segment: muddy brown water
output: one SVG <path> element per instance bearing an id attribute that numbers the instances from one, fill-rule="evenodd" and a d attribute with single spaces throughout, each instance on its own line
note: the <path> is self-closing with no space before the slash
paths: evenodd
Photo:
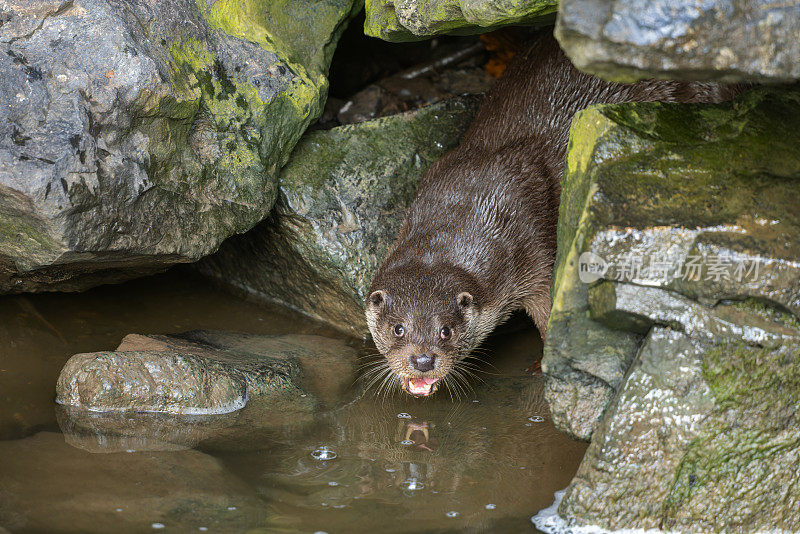
<path id="1" fill-rule="evenodd" d="M 0 297 L 0 526 L 12 532 L 308 532 L 345 533 L 532 532 L 531 515 L 552 503 L 553 493 L 569 484 L 586 447 L 557 432 L 550 422 L 539 379 L 532 379 L 524 370 L 542 355 L 537 331 L 529 329 L 495 335 L 487 348 L 491 364 L 468 395 L 454 401 L 444 390 L 431 399 L 419 400 L 402 395 L 379 397 L 369 394 L 303 423 L 284 425 L 267 433 L 251 431 L 249 422 L 271 415 L 255 413 L 179 420 L 149 415 L 130 416 L 124 423 L 135 430 L 124 437 L 75 433 L 53 400 L 56 375 L 72 353 L 114 349 L 127 333 L 171 333 L 203 328 L 271 334 L 304 333 L 341 337 L 336 332 L 290 312 L 243 301 L 180 269 L 163 275 L 82 293 Z M 226 428 L 226 417 L 239 417 L 243 423 Z"/>

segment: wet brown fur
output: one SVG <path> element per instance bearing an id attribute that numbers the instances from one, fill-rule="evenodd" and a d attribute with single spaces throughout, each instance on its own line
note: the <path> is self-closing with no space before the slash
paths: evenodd
<path id="1" fill-rule="evenodd" d="M 742 88 L 708 83 L 648 81 L 625 85 L 606 82 L 577 71 L 563 54 L 550 32 L 539 34 L 524 53 L 520 53 L 486 98 L 460 145 L 431 166 L 419 183 L 417 194 L 396 240 L 374 278 L 366 305 L 367 320 L 374 340 L 393 372 L 405 380 L 421 376 L 442 378 L 482 342 L 491 331 L 517 309 L 526 309 L 544 338 L 550 309 L 550 287 L 556 249 L 556 232 L 561 178 L 572 115 L 592 104 L 640 101 L 683 102 L 718 102 L 732 98 Z M 421 374 L 410 366 L 409 357 L 417 352 L 436 355 L 436 369 Z M 442 340 L 438 332 L 445 324 L 453 330 L 450 340 Z M 392 331 L 394 324 L 404 324 L 406 334 L 399 339 Z M 460 303 L 457 295 L 467 292 L 472 298 Z"/>

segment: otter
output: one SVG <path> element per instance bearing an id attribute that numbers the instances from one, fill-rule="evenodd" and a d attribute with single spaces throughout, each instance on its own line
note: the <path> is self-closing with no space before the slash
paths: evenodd
<path id="1" fill-rule="evenodd" d="M 736 87 L 710 83 L 647 81 L 630 84 L 610 83 L 578 71 L 565 56 L 550 32 L 538 33 L 514 60 L 486 97 L 458 147 L 446 154 L 425 171 L 397 238 L 374 277 L 365 305 L 368 326 L 378 350 L 386 359 L 384 384 L 392 383 L 417 397 L 432 395 L 441 384 L 453 379 L 456 390 L 470 364 L 466 360 L 488 335 L 513 312 L 523 308 L 532 319 L 544 340 L 551 305 L 550 286 L 556 251 L 556 230 L 563 168 L 572 115 L 592 104 L 651 101 L 716 103 L 731 98 L 741 91 Z"/>

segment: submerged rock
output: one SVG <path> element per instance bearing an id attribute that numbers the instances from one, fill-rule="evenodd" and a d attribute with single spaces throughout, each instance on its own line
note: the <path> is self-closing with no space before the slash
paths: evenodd
<path id="1" fill-rule="evenodd" d="M 351 0 L 300 1 L 286 4 L 176 1 L 48 0 L 16 0 L 0 5 L 0 102 L 0 289 L 0 293 L 80 289 L 156 272 L 176 263 L 193 261 L 214 251 L 225 238 L 249 229 L 269 213 L 277 194 L 277 173 L 308 124 L 319 115 L 327 86 L 325 75 L 335 44 L 355 6 Z"/>
<path id="2" fill-rule="evenodd" d="M 317 336 L 296 335 L 271 336 L 209 331 L 191 331 L 177 336 L 155 335 L 128 335 L 116 351 L 79 354 L 72 357 L 63 368 L 57 383 L 57 402 L 65 406 L 98 412 L 117 411 L 157 412 L 171 414 L 220 414 L 232 412 L 254 402 L 272 409 L 271 420 L 275 425 L 311 415 L 319 401 L 333 403 L 340 399 L 353 380 L 357 352 L 341 341 Z"/>
<path id="3" fill-rule="evenodd" d="M 688 333 L 699 332 L 715 343 L 734 334 L 753 343 L 767 343 L 758 331 L 765 323 L 718 307 L 716 315 L 709 315 L 700 304 L 712 306 L 723 301 L 762 302 L 800 316 L 800 246 L 795 238 L 800 232 L 800 214 L 795 203 L 800 182 L 800 140 L 796 126 L 800 121 L 800 92 L 760 89 L 745 94 L 733 103 L 714 105 L 623 104 L 594 106 L 578 114 L 574 122 L 564 178 L 558 233 L 559 244 L 554 281 L 554 298 L 542 366 L 547 379 L 547 395 L 556 425 L 578 438 L 589 439 L 638 351 L 642 338 L 653 324 L 679 326 Z M 588 286 L 601 279 L 618 281 L 623 285 Z"/>
<path id="4" fill-rule="evenodd" d="M 550 22 L 557 5 L 556 0 L 515 0 L 508 2 L 502 2 L 495 0 L 366 0 L 366 18 L 364 30 L 367 35 L 396 42 L 422 40 L 435 35 L 447 33 L 464 35 L 469 34 L 483 33 L 499 27 L 514 24 L 530 24 Z"/>
<path id="5" fill-rule="evenodd" d="M 397 233 L 414 194 L 418 180 L 429 165 L 458 143 L 477 109 L 477 100 L 470 98 L 451 100 L 402 114 L 327 130 L 310 132 L 301 140 L 280 177 L 282 195 L 272 215 L 250 233 L 227 240 L 217 253 L 197 263 L 201 272 L 250 294 L 290 306 L 352 335 L 365 336 L 368 332 L 363 312 L 363 300 L 372 277 Z"/>
<path id="6" fill-rule="evenodd" d="M 795 2 L 782 3 L 752 2 L 745 0 L 698 0 L 678 2 L 659 0 L 648 2 L 629 0 L 561 0 L 555 33 L 565 52 L 579 69 L 607 79 L 627 82 L 647 78 L 771 82 L 800 79 L 800 64 L 795 60 L 800 54 L 800 6 Z"/>
<path id="7" fill-rule="evenodd" d="M 154 524 L 163 525 L 168 531 L 195 532 L 202 527 L 210 531 L 243 532 L 263 524 L 269 516 L 263 502 L 248 485 L 228 471 L 221 461 L 199 451 L 189 450 L 176 452 L 142 453 L 96 455 L 70 447 L 59 433 L 42 432 L 25 439 L 0 442 L 0 523 L 12 531 L 56 532 L 68 529 L 80 532 L 148 532 L 154 530 Z"/>

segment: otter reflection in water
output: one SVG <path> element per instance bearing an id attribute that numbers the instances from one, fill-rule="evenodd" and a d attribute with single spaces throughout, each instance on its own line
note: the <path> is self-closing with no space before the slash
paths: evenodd
<path id="1" fill-rule="evenodd" d="M 386 388 L 398 386 L 413 396 L 430 396 L 443 384 L 458 393 L 475 363 L 468 360 L 483 340 L 515 310 L 526 310 L 544 338 L 550 311 L 550 285 L 556 250 L 556 228 L 561 190 L 560 184 L 571 121 L 576 112 L 592 104 L 643 101 L 684 102 L 718 102 L 732 97 L 742 89 L 705 83 L 647 81 L 626 85 L 609 83 L 582 73 L 573 67 L 549 32 L 542 32 L 516 58 L 486 98 L 460 145 L 431 166 L 419 182 L 417 193 L 397 237 L 374 278 L 366 303 L 366 319 L 376 346 L 387 360 L 376 372 L 378 383 Z"/>

